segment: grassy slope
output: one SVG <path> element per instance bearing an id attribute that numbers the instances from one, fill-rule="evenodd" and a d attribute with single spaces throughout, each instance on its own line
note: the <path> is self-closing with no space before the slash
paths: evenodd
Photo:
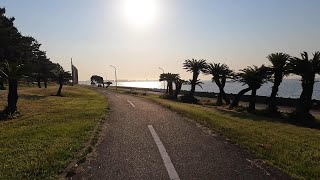
<path id="1" fill-rule="evenodd" d="M 188 104 L 158 98 L 158 95 L 150 95 L 146 96 L 140 96 L 151 100 L 171 109 L 181 113 L 186 116 L 196 120 L 223 134 L 234 142 L 247 149 L 257 154 L 257 156 L 265 160 L 270 164 L 279 168 L 285 172 L 296 178 L 319 179 L 320 177 L 320 147 L 319 143 L 320 137 L 320 131 L 312 129 L 295 126 L 274 121 L 268 118 L 254 116 L 249 114 L 225 111 L 198 105 Z"/>
<path id="2" fill-rule="evenodd" d="M 0 121 L 0 177 L 6 179 L 34 179 L 52 178 L 64 168 L 77 152 L 90 137 L 94 127 L 105 114 L 107 103 L 106 99 L 102 96 L 91 90 L 78 87 L 72 87 L 64 86 L 63 91 L 64 97 L 49 96 L 57 91 L 57 86 L 51 86 L 47 89 L 31 88 L 19 88 L 20 99 L 19 97 L 18 107 L 22 115 L 16 119 L 5 121 Z M 0 91 L 0 98 L 1 100 L 0 105 L 1 110 L 5 106 L 6 92 Z"/>

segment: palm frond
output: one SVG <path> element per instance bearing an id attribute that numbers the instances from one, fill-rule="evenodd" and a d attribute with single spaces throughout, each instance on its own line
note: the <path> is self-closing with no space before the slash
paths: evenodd
<path id="1" fill-rule="evenodd" d="M 187 70 L 187 72 L 193 72 L 200 73 L 200 71 L 204 70 L 206 68 L 207 64 L 205 59 L 195 60 L 197 59 L 187 59 L 183 64 L 183 68 Z"/>
<path id="2" fill-rule="evenodd" d="M 0 67 L 0 73 L 4 76 L 8 78 L 18 78 L 22 76 L 23 74 L 23 66 L 24 66 L 23 64 L 15 63 L 9 63 L 6 59 L 5 62 L 2 63 Z"/>
<path id="3" fill-rule="evenodd" d="M 243 83 L 244 84 L 248 85 L 250 88 L 257 89 L 261 87 L 262 85 L 263 84 L 270 80 L 272 74 L 269 67 L 267 67 L 265 65 L 259 66 L 261 67 L 256 66 L 248 67 L 239 71 L 241 72 L 236 75 L 236 80 Z"/>
<path id="4" fill-rule="evenodd" d="M 305 52 L 301 53 L 301 58 L 295 57 L 290 58 L 288 65 L 289 69 L 289 72 L 298 75 L 303 76 L 307 74 L 308 73 L 320 73 L 320 52 L 318 51 L 317 51 L 313 54 L 313 58 L 312 59 L 308 59 L 309 57 L 307 52 Z"/>
<path id="5" fill-rule="evenodd" d="M 160 81 L 174 82 L 175 80 L 180 78 L 179 74 L 167 73 L 162 73 L 164 74 L 160 74 L 159 82 Z"/>

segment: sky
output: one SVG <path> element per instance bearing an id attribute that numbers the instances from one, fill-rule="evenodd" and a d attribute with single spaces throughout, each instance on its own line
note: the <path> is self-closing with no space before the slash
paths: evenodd
<path id="1" fill-rule="evenodd" d="M 247 66 L 269 64 L 266 56 L 271 53 L 278 52 L 284 52 L 294 56 L 299 56 L 302 51 L 313 53 L 320 50 L 320 21 L 319 0 L 164 0 L 28 0 L 0 0 L 0 6 L 5 7 L 7 15 L 16 17 L 15 24 L 23 35 L 29 35 L 35 37 L 42 45 L 42 50 L 46 51 L 49 58 L 54 62 L 60 63 L 66 70 L 70 70 L 70 59 L 73 58 L 73 62 L 79 71 L 79 80 L 89 80 L 92 75 L 99 75 L 110 80 L 114 79 L 114 69 L 108 65 L 114 65 L 117 69 L 118 79 L 127 80 L 157 80 L 162 72 L 158 67 L 163 68 L 165 72 L 178 73 L 185 79 L 191 79 L 191 74 L 182 68 L 184 60 L 193 58 L 198 59 L 205 59 L 209 62 L 225 63 L 236 71 Z M 202 75 L 200 79 L 207 80 L 212 77 Z"/>

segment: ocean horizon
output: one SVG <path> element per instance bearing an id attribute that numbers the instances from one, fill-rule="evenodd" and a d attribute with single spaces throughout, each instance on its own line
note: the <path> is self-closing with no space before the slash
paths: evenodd
<path id="1" fill-rule="evenodd" d="M 301 80 L 297 79 L 284 79 L 279 88 L 278 97 L 291 98 L 299 98 L 302 91 Z M 142 81 L 136 80 L 138 81 L 118 81 L 118 86 L 129 87 L 147 88 L 156 89 L 164 89 L 164 82 L 160 82 L 155 80 L 146 80 Z M 236 94 L 241 90 L 247 87 L 247 86 L 242 85 L 242 83 L 230 81 L 226 83 L 225 89 L 225 93 Z M 203 80 L 202 88 L 198 86 L 196 87 L 196 91 L 201 92 L 213 92 L 217 93 L 219 90 L 215 83 L 208 80 Z M 269 82 L 264 84 L 261 88 L 257 90 L 257 95 L 264 96 L 270 96 L 273 83 Z M 316 80 L 314 87 L 313 95 L 313 99 L 320 100 L 320 83 Z M 183 85 L 181 90 L 188 90 L 192 89 L 190 85 Z M 78 83 L 83 84 L 90 85 L 90 81 L 81 81 Z M 110 86 L 115 86 L 115 82 Z M 251 94 L 250 93 L 245 94 Z"/>

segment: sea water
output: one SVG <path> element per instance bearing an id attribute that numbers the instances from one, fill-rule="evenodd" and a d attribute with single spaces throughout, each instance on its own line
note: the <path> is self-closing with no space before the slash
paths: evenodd
<path id="1" fill-rule="evenodd" d="M 300 95 L 302 90 L 301 83 L 302 82 L 298 79 L 284 79 L 279 88 L 278 96 L 280 97 L 291 98 L 299 98 Z M 133 87 L 147 88 L 162 89 L 164 88 L 164 82 L 154 81 L 127 81 L 125 82 L 118 82 L 118 86 Z M 225 92 L 228 93 L 236 94 L 241 90 L 247 87 L 238 82 L 227 82 L 225 86 Z M 196 87 L 196 91 L 201 92 L 215 92 L 215 93 L 219 92 L 219 90 L 215 83 L 213 83 L 210 81 L 203 81 L 202 88 L 198 86 Z M 274 83 L 270 82 L 265 84 L 257 91 L 257 95 L 266 96 L 270 96 L 273 84 Z M 320 83 L 316 82 L 314 86 L 313 96 L 313 100 L 314 99 L 320 100 Z M 191 86 L 189 85 L 183 85 L 181 90 L 190 90 Z M 115 83 L 113 82 L 112 86 L 115 86 Z M 246 94 L 250 94 L 250 91 L 249 93 Z"/>

